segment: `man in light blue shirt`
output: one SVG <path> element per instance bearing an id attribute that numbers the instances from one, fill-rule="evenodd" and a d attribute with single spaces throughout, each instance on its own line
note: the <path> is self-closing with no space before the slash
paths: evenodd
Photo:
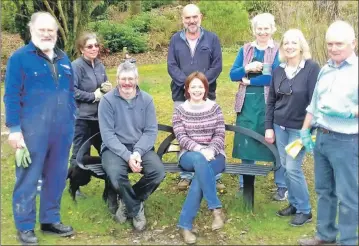
<path id="1" fill-rule="evenodd" d="M 318 199 L 317 222 L 317 233 L 315 237 L 310 239 L 303 239 L 299 241 L 299 245 L 318 245 L 335 242 L 339 231 L 340 236 L 338 240 L 339 245 L 358 245 L 358 239 L 358 111 L 358 58 L 354 52 L 356 43 L 354 30 L 351 25 L 343 21 L 336 21 L 329 26 L 326 35 L 326 40 L 328 52 L 330 59 L 320 72 L 311 103 L 307 108 L 307 114 L 301 132 L 301 138 L 306 150 L 314 153 L 315 187 Z M 316 127 L 317 131 L 315 147 L 310 136 L 310 126 Z M 336 223 L 337 209 L 339 212 L 338 227 Z"/>

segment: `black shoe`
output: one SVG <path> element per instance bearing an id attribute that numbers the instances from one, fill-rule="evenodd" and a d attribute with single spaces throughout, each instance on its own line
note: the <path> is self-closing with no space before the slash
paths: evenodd
<path id="1" fill-rule="evenodd" d="M 38 240 L 34 232 L 34 230 L 29 230 L 25 231 L 17 231 L 17 235 L 20 242 L 25 245 L 36 245 L 38 244 Z"/>
<path id="2" fill-rule="evenodd" d="M 304 225 L 304 224 L 312 221 L 312 213 L 310 212 L 309 214 L 297 213 L 290 223 L 290 225 L 295 226 L 300 226 Z"/>
<path id="3" fill-rule="evenodd" d="M 53 234 L 58 235 L 62 237 L 72 236 L 74 233 L 73 227 L 64 225 L 60 222 L 60 223 L 45 224 L 41 224 L 41 230 L 45 233 Z"/>
<path id="4" fill-rule="evenodd" d="M 281 217 L 286 216 L 291 216 L 296 214 L 297 209 L 293 206 L 290 204 L 288 204 L 290 205 L 285 208 L 281 210 L 277 211 L 277 213 L 276 214 Z"/>

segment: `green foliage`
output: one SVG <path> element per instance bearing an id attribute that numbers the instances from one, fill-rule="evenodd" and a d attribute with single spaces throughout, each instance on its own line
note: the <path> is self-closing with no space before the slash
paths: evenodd
<path id="1" fill-rule="evenodd" d="M 1 29 L 11 33 L 15 33 L 17 32 L 15 20 L 16 10 L 17 9 L 15 3 L 11 1 L 10 1 L 5 4 L 1 4 Z"/>
<path id="2" fill-rule="evenodd" d="M 142 1 L 141 4 L 142 11 L 150 11 L 152 9 L 160 7 L 164 5 L 167 5 L 173 3 L 173 0 L 153 0 L 151 1 Z"/>
<path id="3" fill-rule="evenodd" d="M 242 0 L 244 9 L 247 11 L 250 17 L 254 17 L 256 15 L 260 13 L 264 13 L 269 12 L 267 13 L 272 13 L 274 9 L 272 4 L 271 1 L 259 0 L 250 0 L 248 1 L 243 1 Z"/>
<path id="4" fill-rule="evenodd" d="M 208 30 L 216 33 L 219 37 L 222 46 L 228 46 L 241 45 L 251 39 L 252 39 L 250 31 L 249 21 L 248 14 L 244 8 L 242 3 L 235 1 L 219 1 L 214 4 L 210 1 L 201 1 L 198 5 L 201 10 L 203 14 L 202 26 Z"/>
<path id="5" fill-rule="evenodd" d="M 146 33 L 150 31 L 150 25 L 151 17 L 151 13 L 147 12 L 137 15 L 125 21 L 125 24 L 133 28 L 135 32 L 136 31 L 142 33 Z"/>
<path id="6" fill-rule="evenodd" d="M 94 22 L 90 24 L 89 28 L 93 31 L 98 33 L 104 40 L 104 44 L 106 48 L 110 49 L 111 52 L 118 52 L 122 51 L 123 47 L 127 47 L 128 51 L 132 53 L 141 53 L 147 51 L 147 34 L 142 34 L 137 31 L 130 26 L 123 24 L 119 24 L 111 23 L 107 21 L 102 21 L 100 22 Z"/>

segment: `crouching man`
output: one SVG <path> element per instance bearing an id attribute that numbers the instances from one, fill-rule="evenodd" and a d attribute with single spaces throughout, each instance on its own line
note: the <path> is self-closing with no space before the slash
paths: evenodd
<path id="1" fill-rule="evenodd" d="M 106 94 L 100 102 L 99 107 L 99 119 L 100 131 L 103 142 L 101 150 L 102 160 L 103 167 L 109 179 L 113 189 L 119 196 L 119 205 L 115 217 L 119 223 L 124 223 L 128 218 L 132 218 L 133 224 L 136 230 L 141 231 L 145 229 L 146 221 L 143 203 L 156 189 L 165 177 L 165 173 L 163 164 L 158 156 L 154 151 L 154 146 L 158 131 L 155 109 L 152 97 L 145 92 L 140 90 L 138 86 L 138 71 L 135 64 L 128 62 L 120 64 L 117 70 L 117 80 L 118 84 L 116 88 Z M 135 173 L 140 173 L 144 175 L 135 185 L 131 186 L 128 175 L 131 171 Z"/>

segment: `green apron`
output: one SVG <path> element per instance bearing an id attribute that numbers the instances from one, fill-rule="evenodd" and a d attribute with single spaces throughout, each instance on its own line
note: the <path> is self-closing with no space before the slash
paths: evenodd
<path id="1" fill-rule="evenodd" d="M 265 132 L 265 128 L 264 124 L 265 120 L 265 109 L 264 90 L 264 86 L 247 86 L 244 104 L 242 108 L 240 113 L 237 114 L 236 125 L 250 129 L 264 136 Z M 234 158 L 252 160 L 257 161 L 262 161 L 273 162 L 275 159 L 271 151 L 264 145 L 256 140 L 241 134 L 235 132 L 234 140 L 233 151 L 232 155 Z"/>

